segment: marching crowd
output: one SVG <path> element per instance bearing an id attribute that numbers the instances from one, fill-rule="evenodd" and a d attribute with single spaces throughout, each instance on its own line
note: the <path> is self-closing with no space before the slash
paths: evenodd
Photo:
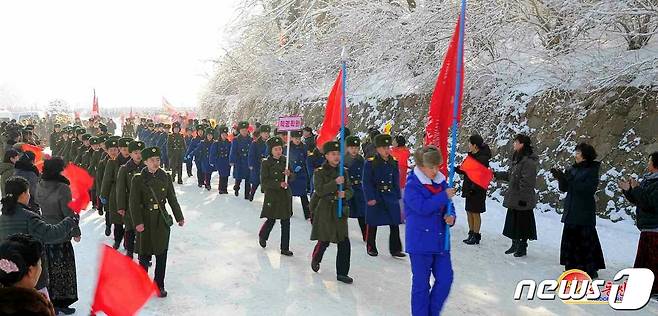
<path id="1" fill-rule="evenodd" d="M 148 271 L 155 256 L 155 280 L 161 297 L 167 296 L 164 283 L 171 225 L 185 225 L 183 212 L 176 198 L 174 183 L 182 184 L 184 175 L 196 177 L 198 187 L 210 191 L 214 172 L 218 173 L 217 194 L 234 194 L 252 202 L 259 189 L 265 195 L 260 216 L 265 220 L 257 233 L 258 243 L 265 249 L 277 220 L 281 226 L 280 253 L 284 256 L 294 256 L 290 246 L 290 236 L 293 199 L 299 197 L 305 219 L 312 225 L 311 240 L 315 241 L 309 268 L 319 273 L 325 251 L 332 243 L 337 245 L 336 270 L 337 281 L 349 284 L 354 280 L 349 276 L 351 247 L 348 231 L 348 218 L 356 219 L 367 255 L 379 256 L 376 238 L 379 226 L 389 226 L 389 254 L 398 258 L 409 256 L 412 270 L 411 309 L 413 315 L 438 315 L 449 293 L 453 278 L 449 247 L 446 240 L 460 210 L 455 210 L 451 200 L 456 193 L 438 167 L 445 164 L 440 150 L 432 145 L 409 151 L 404 137 L 383 134 L 376 128 L 369 129 L 364 140 L 345 130 L 345 157 L 340 156 L 340 139 L 318 144 L 311 127 L 288 134 L 258 123 L 240 122 L 233 126 L 219 125 L 210 120 L 179 119 L 171 123 L 159 123 L 146 118 L 124 120 L 119 137 L 112 120 L 96 117 L 85 121 L 53 122 L 50 134 L 34 131 L 48 122 L 9 122 L 0 124 L 3 160 L 0 164 L 0 188 L 2 192 L 0 223 L 0 314 L 23 310 L 46 315 L 75 313 L 70 306 L 78 300 L 74 249 L 70 241 L 80 242 L 79 216 L 70 209 L 71 193 L 68 179 L 61 174 L 65 166 L 72 163 L 86 170 L 95 179 L 90 193 L 92 210 L 105 218 L 105 236 L 112 236 L 114 249 L 121 249 Z M 581 269 L 594 278 L 606 266 L 596 230 L 596 205 L 594 196 L 598 186 L 600 164 L 593 146 L 583 143 L 575 148 L 574 164 L 565 170 L 554 168 L 550 171 L 566 194 L 562 219 L 564 224 L 560 260 L 565 269 Z M 513 150 L 507 170 L 494 172 L 495 180 L 508 182 L 503 204 L 508 209 L 502 234 L 512 241 L 506 253 L 519 257 L 527 256 L 528 241 L 538 239 L 533 210 L 537 204 L 536 185 L 539 160 L 529 136 L 520 134 L 513 138 Z M 641 233 L 635 266 L 649 268 L 658 274 L 658 256 L 654 250 L 658 244 L 658 151 L 648 157 L 647 173 L 642 180 L 623 180 L 618 184 L 629 202 L 637 206 L 636 221 Z M 468 173 L 457 168 L 463 179 L 460 195 L 464 196 L 469 232 L 464 244 L 476 245 L 481 243 L 481 213 L 486 211 L 487 188 L 470 179 Z M 469 139 L 468 155 L 487 169 L 493 153 L 480 135 L 472 135 Z M 39 169 L 34 152 L 25 149 L 25 145 L 49 147 L 52 153 Z M 405 223 L 405 248 L 400 237 L 400 226 Z M 345 171 L 338 170 L 343 157 Z M 236 181 L 229 189 L 229 176 Z M 436 280 L 430 288 L 431 276 Z"/>

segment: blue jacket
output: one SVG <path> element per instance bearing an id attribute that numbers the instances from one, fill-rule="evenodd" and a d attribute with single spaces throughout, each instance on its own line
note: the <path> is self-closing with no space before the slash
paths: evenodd
<path id="1" fill-rule="evenodd" d="M 443 174 L 439 173 L 435 179 L 431 180 L 426 176 L 416 167 L 407 177 L 407 183 L 405 189 L 404 202 L 404 206 L 406 218 L 405 233 L 405 241 L 406 251 L 411 254 L 436 254 L 445 252 L 446 223 L 444 217 L 448 211 L 448 207 L 451 202 L 445 190 L 448 187 Z M 429 189 L 425 187 L 425 184 L 432 184 L 437 193 L 433 194 Z M 456 217 L 453 206 L 450 214 Z"/>
<path id="2" fill-rule="evenodd" d="M 168 134 L 163 132 L 158 132 L 157 135 L 156 142 L 155 146 L 160 148 L 161 150 L 161 156 L 163 161 L 167 161 L 168 160 L 167 139 Z"/>
<path id="3" fill-rule="evenodd" d="M 229 155 L 231 147 L 231 144 L 228 140 L 224 141 L 221 140 L 216 142 L 211 146 L 210 151 L 210 156 L 209 161 L 212 169 L 216 170 L 220 176 L 229 176 L 231 167 L 229 161 Z"/>
<path id="4" fill-rule="evenodd" d="M 374 206 L 366 206 L 366 223 L 373 226 L 394 225 L 401 224 L 401 212 L 400 205 L 401 193 L 399 185 L 399 171 L 396 160 L 391 155 L 388 161 L 383 160 L 378 153 L 375 157 L 366 159 L 363 170 L 363 190 L 366 202 L 372 200 L 377 200 Z"/>
<path id="5" fill-rule="evenodd" d="M 185 154 L 185 161 L 192 161 L 194 150 L 196 149 L 203 139 L 202 137 L 196 137 L 191 139 L 187 145 L 187 150 Z"/>
<path id="6" fill-rule="evenodd" d="M 240 135 L 233 139 L 231 144 L 231 148 L 229 158 L 229 163 L 234 164 L 233 169 L 233 175 L 234 179 L 239 180 L 246 180 L 250 178 L 250 174 L 248 166 L 248 159 L 249 147 L 252 142 L 251 137 L 247 136 L 244 137 Z"/>
<path id="7" fill-rule="evenodd" d="M 366 202 L 362 187 L 362 181 L 363 169 L 365 161 L 361 155 L 357 155 L 354 159 L 348 153 L 345 157 L 345 166 L 348 170 L 349 179 L 347 179 L 352 185 L 353 194 L 352 199 L 348 200 L 350 213 L 349 212 L 349 217 L 354 218 L 366 217 Z"/>
<path id="8" fill-rule="evenodd" d="M 308 148 L 308 152 L 306 165 L 307 169 L 307 174 L 311 176 L 310 187 L 309 189 L 310 193 L 313 193 L 313 177 L 315 170 L 323 165 L 326 160 L 321 152 L 316 148 Z"/>
<path id="9" fill-rule="evenodd" d="M 289 159 L 290 169 L 294 174 L 293 182 L 288 183 L 293 196 L 302 196 L 307 195 L 307 180 L 308 180 L 306 164 L 307 154 L 306 146 L 302 143 L 296 145 L 291 142 L 290 147 Z M 287 153 L 287 148 L 284 148 L 284 154 Z"/>
<path id="10" fill-rule="evenodd" d="M 248 165 L 250 169 L 250 183 L 253 185 L 260 185 L 260 174 L 261 164 L 264 158 L 267 158 L 269 155 L 266 142 L 262 138 L 258 138 L 257 140 L 252 142 L 249 147 L 248 160 Z"/>
<path id="11" fill-rule="evenodd" d="M 212 173 L 214 170 L 210 167 L 209 156 L 210 151 L 210 147 L 215 143 L 214 140 L 209 141 L 205 138 L 203 141 L 199 142 L 197 146 L 192 150 L 191 155 L 193 155 L 194 159 L 197 169 L 205 173 Z"/>

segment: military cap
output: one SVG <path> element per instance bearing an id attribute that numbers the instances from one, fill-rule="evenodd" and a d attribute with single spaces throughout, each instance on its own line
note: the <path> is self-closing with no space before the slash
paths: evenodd
<path id="1" fill-rule="evenodd" d="M 78 127 L 75 132 L 76 132 L 76 135 L 81 135 L 86 133 L 86 129 L 81 127 Z"/>
<path id="2" fill-rule="evenodd" d="M 392 138 L 390 135 L 386 134 L 380 134 L 376 136 L 375 135 L 374 142 L 375 147 L 388 147 L 392 145 Z"/>
<path id="3" fill-rule="evenodd" d="M 161 150 L 157 147 L 152 147 L 144 149 L 143 149 L 141 153 L 142 153 L 142 159 L 145 160 L 146 160 L 152 157 L 160 157 L 161 153 Z"/>
<path id="4" fill-rule="evenodd" d="M 328 141 L 330 142 L 326 142 L 322 147 L 323 149 L 323 153 L 326 154 L 332 151 L 340 151 L 340 143 L 335 141 Z"/>
<path id="5" fill-rule="evenodd" d="M 55 125 L 54 123 L 54 128 L 61 128 L 61 124 L 57 123 Z"/>
<path id="6" fill-rule="evenodd" d="M 271 132 L 271 127 L 268 125 L 261 125 L 259 129 L 260 132 L 269 132 L 267 133 Z"/>
<path id="7" fill-rule="evenodd" d="M 90 145 L 97 145 L 101 143 L 101 139 L 98 137 L 94 137 L 96 136 L 89 138 Z"/>
<path id="8" fill-rule="evenodd" d="M 110 138 L 111 139 L 106 140 L 105 143 L 106 148 L 110 149 L 108 148 L 118 147 L 118 141 Z"/>
<path id="9" fill-rule="evenodd" d="M 99 141 L 99 144 L 105 143 L 108 139 L 109 137 L 105 135 L 100 136 L 98 137 Z"/>
<path id="10" fill-rule="evenodd" d="M 83 141 L 88 140 L 92 137 L 92 135 L 88 133 L 86 133 L 82 135 L 82 139 Z"/>
<path id="11" fill-rule="evenodd" d="M 238 123 L 238 129 L 245 129 L 249 128 L 249 123 L 246 121 L 242 121 Z"/>
<path id="12" fill-rule="evenodd" d="M 155 124 L 153 122 L 149 122 L 147 126 L 147 127 L 151 128 L 149 127 L 155 127 Z"/>
<path id="13" fill-rule="evenodd" d="M 117 141 L 122 138 L 120 137 L 122 136 L 115 135 L 111 135 L 113 136 L 109 136 L 108 139 L 113 139 Z"/>
<path id="14" fill-rule="evenodd" d="M 346 137 L 346 146 L 350 146 L 359 147 L 361 143 L 360 139 L 356 136 L 353 135 Z"/>
<path id="15" fill-rule="evenodd" d="M 272 148 L 279 146 L 284 146 L 284 144 L 283 140 L 279 137 L 272 137 L 267 140 L 267 145 L 270 151 L 272 150 Z"/>
<path id="16" fill-rule="evenodd" d="M 180 129 L 180 125 L 181 126 L 179 122 L 174 122 L 172 125 L 173 128 L 179 127 Z"/>
<path id="17" fill-rule="evenodd" d="M 224 133 L 228 134 L 229 130 L 227 126 L 223 125 L 221 126 L 219 126 L 218 129 L 220 134 Z"/>
<path id="18" fill-rule="evenodd" d="M 297 138 L 301 138 L 302 136 L 302 131 L 300 130 L 296 131 L 292 131 L 291 133 L 291 137 Z"/>
<path id="19" fill-rule="evenodd" d="M 214 129 L 213 129 L 209 127 L 207 128 L 205 128 L 205 133 L 206 135 L 210 134 L 214 136 Z"/>
<path id="20" fill-rule="evenodd" d="M 120 138 L 118 141 L 119 148 L 120 147 L 129 147 L 130 142 L 134 141 L 133 140 L 132 138 L 127 138 L 127 137 L 125 138 Z"/>
<path id="21" fill-rule="evenodd" d="M 138 150 L 142 151 L 145 147 L 145 143 L 141 141 L 131 141 L 128 146 L 129 152 L 132 152 Z"/>

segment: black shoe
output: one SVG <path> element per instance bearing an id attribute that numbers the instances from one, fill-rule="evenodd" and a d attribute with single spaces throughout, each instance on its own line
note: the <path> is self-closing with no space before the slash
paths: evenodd
<path id="1" fill-rule="evenodd" d="M 120 244 L 122 243 L 115 241 L 113 245 L 113 249 L 118 250 L 120 246 Z"/>
<path id="2" fill-rule="evenodd" d="M 469 240 L 465 241 L 466 244 L 471 245 L 479 244 L 481 239 L 481 234 L 477 233 L 473 233 L 473 234 Z"/>
<path id="3" fill-rule="evenodd" d="M 166 298 L 168 294 L 166 290 L 163 288 L 159 288 L 159 290 L 158 297 L 161 298 Z"/>
<path id="4" fill-rule="evenodd" d="M 468 237 L 462 241 L 465 243 L 467 243 L 467 241 L 471 240 L 474 233 L 475 232 L 469 231 L 468 233 Z"/>
<path id="5" fill-rule="evenodd" d="M 507 250 L 506 249 L 505 254 L 511 254 L 516 252 L 518 247 L 518 241 L 513 239 L 511 247 Z"/>
<path id="6" fill-rule="evenodd" d="M 105 232 L 104 231 L 105 235 L 105 236 L 109 237 L 111 234 L 111 227 L 110 225 L 106 225 Z"/>
<path id="7" fill-rule="evenodd" d="M 337 278 L 338 281 L 348 284 L 352 284 L 353 283 L 353 279 L 351 277 L 344 275 L 338 275 Z"/>
<path id="8" fill-rule="evenodd" d="M 285 256 L 293 256 L 293 252 L 292 252 L 289 250 L 281 250 L 281 254 Z"/>
<path id="9" fill-rule="evenodd" d="M 266 248 L 266 244 L 267 240 L 259 237 L 259 244 L 262 248 Z"/>
<path id="10" fill-rule="evenodd" d="M 514 252 L 514 257 L 523 257 L 527 255 L 527 245 L 528 247 L 527 241 L 519 241 L 518 247 L 515 253 Z"/>
<path id="11" fill-rule="evenodd" d="M 211 187 L 210 186 L 206 186 L 206 190 L 209 191 L 211 190 Z"/>
<path id="12" fill-rule="evenodd" d="M 101 216 L 105 215 L 104 214 L 103 210 L 99 208 L 98 210 L 97 210 L 99 215 Z"/>
<path id="13" fill-rule="evenodd" d="M 370 256 L 374 257 L 378 256 L 378 251 L 374 250 L 369 250 L 368 249 L 367 254 Z"/>
<path id="14" fill-rule="evenodd" d="M 313 262 L 312 260 L 311 265 L 311 269 L 315 272 L 317 273 L 319 271 L 320 267 L 320 263 L 318 262 Z"/>
<path id="15" fill-rule="evenodd" d="M 202 184 L 198 184 L 198 187 L 201 188 L 204 186 Z"/>
<path id="16" fill-rule="evenodd" d="M 182 185 L 183 184 L 182 180 L 180 180 L 176 183 Z"/>
<path id="17" fill-rule="evenodd" d="M 60 313 L 60 312 L 66 315 L 70 315 L 75 314 L 76 310 L 75 308 L 65 307 L 56 307 L 55 309 L 56 313 Z"/>
<path id="18" fill-rule="evenodd" d="M 239 190 L 234 190 L 234 194 L 237 198 L 239 195 Z"/>
<path id="19" fill-rule="evenodd" d="M 391 254 L 393 257 L 402 258 L 406 257 L 407 255 L 404 253 L 400 251 L 400 252 L 393 253 Z"/>

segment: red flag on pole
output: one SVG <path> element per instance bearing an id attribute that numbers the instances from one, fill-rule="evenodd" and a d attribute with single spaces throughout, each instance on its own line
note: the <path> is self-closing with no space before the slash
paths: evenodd
<path id="1" fill-rule="evenodd" d="M 98 99 L 95 93 L 95 89 L 94 88 L 93 95 L 93 99 L 91 115 L 92 117 L 101 115 L 99 113 L 99 108 Z"/>
<path id="2" fill-rule="evenodd" d="M 340 131 L 341 123 L 341 119 L 340 115 L 341 111 L 341 102 L 343 97 L 342 92 L 342 71 L 341 69 L 333 86 L 328 98 L 326 106 L 324 120 L 318 134 L 316 144 L 318 148 L 322 148 L 323 144 L 335 138 Z M 347 113 L 344 113 L 345 123 L 347 126 Z"/>
<path id="3" fill-rule="evenodd" d="M 456 73 L 458 61 L 459 31 L 460 21 L 458 20 L 457 24 L 442 65 L 435 87 L 430 104 L 426 128 L 425 145 L 436 145 L 440 150 L 443 157 L 444 163 L 440 168 L 443 173 L 447 176 L 447 144 L 449 135 L 449 131 L 452 124 L 453 118 L 454 99 L 457 77 Z M 459 107 L 457 117 L 459 122 L 461 115 L 461 100 L 463 95 L 460 91 Z M 462 73 L 460 86 L 463 92 L 463 61 L 462 64 Z"/>
<path id="4" fill-rule="evenodd" d="M 78 214 L 88 206 L 90 199 L 89 191 L 91 190 L 93 183 L 93 179 L 86 170 L 71 163 L 63 170 L 62 174 L 69 180 L 72 198 L 68 205 L 74 212 Z"/>
<path id="5" fill-rule="evenodd" d="M 157 291 L 157 287 L 149 277 L 146 271 L 128 257 L 120 253 L 108 246 L 102 246 L 101 261 L 97 285 L 91 312 L 93 313 L 102 312 L 110 316 L 131 316 L 136 314 Z"/>
<path id="6" fill-rule="evenodd" d="M 466 157 L 460 168 L 468 177 L 471 181 L 482 188 L 486 190 L 489 186 L 494 176 L 492 170 L 488 168 L 470 155 Z"/>

